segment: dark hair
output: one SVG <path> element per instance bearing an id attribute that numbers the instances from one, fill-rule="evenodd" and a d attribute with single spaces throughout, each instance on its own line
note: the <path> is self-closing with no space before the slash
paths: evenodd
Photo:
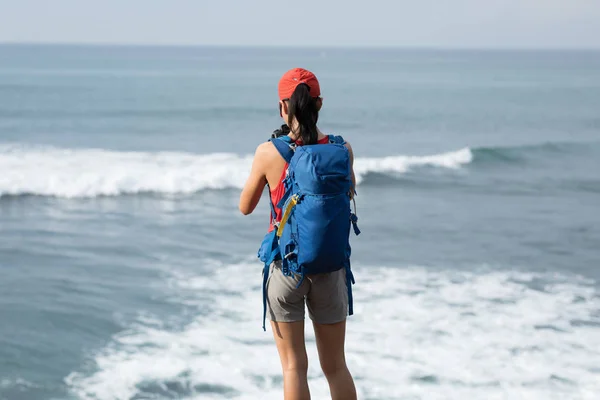
<path id="1" fill-rule="evenodd" d="M 289 100 L 289 107 L 288 124 L 296 134 L 302 140 L 303 144 L 316 144 L 318 141 L 318 134 L 317 125 L 319 109 L 317 102 L 318 98 L 311 97 L 310 93 L 310 89 L 307 84 L 303 83 L 298 85 Z M 296 119 L 298 125 L 292 125 L 294 118 Z"/>

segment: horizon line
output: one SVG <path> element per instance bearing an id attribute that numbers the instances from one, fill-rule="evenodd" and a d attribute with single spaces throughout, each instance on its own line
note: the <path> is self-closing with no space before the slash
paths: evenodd
<path id="1" fill-rule="evenodd" d="M 331 44 L 325 45 L 289 45 L 267 44 L 194 44 L 172 43 L 137 43 L 133 42 L 123 43 L 101 42 L 58 42 L 30 41 L 4 41 L 0 40 L 0 46 L 43 46 L 82 47 L 117 47 L 176 48 L 196 48 L 251 49 L 295 49 L 318 50 L 403 50 L 430 51 L 600 51 L 600 47 L 564 47 L 542 46 L 490 46 L 486 47 L 480 46 L 455 46 L 411 45 L 335 45 Z"/>

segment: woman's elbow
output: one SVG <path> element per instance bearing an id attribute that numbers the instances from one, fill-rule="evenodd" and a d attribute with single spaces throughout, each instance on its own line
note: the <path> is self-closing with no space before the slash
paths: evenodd
<path id="1" fill-rule="evenodd" d="M 239 208 L 240 212 L 244 215 L 248 215 L 252 213 L 253 211 L 253 207 L 251 207 L 251 205 L 245 202 L 240 202 L 239 204 Z"/>
<path id="2" fill-rule="evenodd" d="M 239 207 L 240 212 L 244 215 L 248 215 L 252 213 L 252 210 L 245 206 L 241 205 Z"/>
<path id="3" fill-rule="evenodd" d="M 248 190 L 248 191 L 244 190 L 240 196 L 239 203 L 239 208 L 240 212 L 244 215 L 248 215 L 252 213 L 256 208 L 260 199 L 261 191 L 252 191 Z"/>

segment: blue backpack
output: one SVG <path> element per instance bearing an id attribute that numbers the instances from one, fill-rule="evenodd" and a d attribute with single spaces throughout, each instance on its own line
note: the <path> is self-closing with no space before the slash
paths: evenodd
<path id="1" fill-rule="evenodd" d="M 350 228 L 352 224 L 356 235 L 360 234 L 357 224 L 356 214 L 351 212 L 351 193 L 355 191 L 352 184 L 349 152 L 342 137 L 330 135 L 328 144 L 296 146 L 288 136 L 270 139 L 289 166 L 283 182 L 285 193 L 277 207 L 282 210 L 281 222 L 277 224 L 274 206 L 270 200 L 271 211 L 275 229 L 265 236 L 258 253 L 259 259 L 264 262 L 263 275 L 263 327 L 265 331 L 266 307 L 266 287 L 270 266 L 276 260 L 282 260 L 282 274 L 289 276 L 293 274 L 301 276 L 298 286 L 299 288 L 306 274 L 328 273 L 345 268 L 348 291 L 349 307 L 349 315 L 353 315 L 353 307 L 351 286 L 355 282 L 350 267 L 350 259 L 351 249 L 349 241 Z"/>

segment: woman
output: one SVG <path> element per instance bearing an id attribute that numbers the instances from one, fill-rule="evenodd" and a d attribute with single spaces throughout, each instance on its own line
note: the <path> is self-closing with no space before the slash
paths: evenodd
<path id="1" fill-rule="evenodd" d="M 304 333 L 304 316 L 306 303 L 313 323 L 321 367 L 328 382 L 333 400 L 356 400 L 356 391 L 352 377 L 346 365 L 344 348 L 346 324 L 349 303 L 346 272 L 343 268 L 333 272 L 306 276 L 306 280 L 296 275 L 288 276 L 281 273 L 281 261 L 275 261 L 271 266 L 266 287 L 268 312 L 283 371 L 285 400 L 305 400 L 310 398 L 307 376 L 308 363 Z M 329 138 L 317 128 L 318 114 L 322 106 L 322 101 L 319 82 L 312 72 L 297 68 L 285 73 L 278 84 L 280 116 L 290 128 L 289 138 L 298 146 L 329 143 Z M 284 195 L 284 181 L 288 166 L 272 142 L 266 142 L 257 147 L 250 175 L 241 194 L 239 209 L 245 215 L 250 214 L 256 207 L 266 184 L 270 189 L 270 200 L 274 206 L 275 222 L 281 221 L 282 213 L 276 206 Z M 355 184 L 352 149 L 349 143 L 344 143 L 349 153 L 352 184 Z M 275 228 L 271 221 L 270 232 Z"/>

